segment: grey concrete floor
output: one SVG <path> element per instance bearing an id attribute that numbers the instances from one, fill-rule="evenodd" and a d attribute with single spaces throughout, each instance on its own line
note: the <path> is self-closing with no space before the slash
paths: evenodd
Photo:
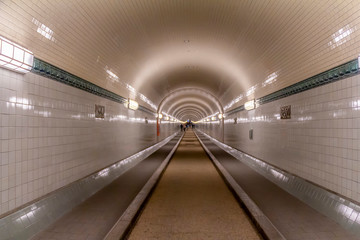
<path id="1" fill-rule="evenodd" d="M 188 130 L 174 156 L 148 202 L 132 232 L 129 237 L 130 240 L 145 239 L 197 239 L 245 239 L 249 240 L 262 239 L 259 235 L 249 219 L 231 193 L 207 156 L 192 131 Z"/>

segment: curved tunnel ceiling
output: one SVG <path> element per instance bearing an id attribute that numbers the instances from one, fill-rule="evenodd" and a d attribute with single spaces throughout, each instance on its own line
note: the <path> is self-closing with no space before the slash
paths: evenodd
<path id="1" fill-rule="evenodd" d="M 197 112 L 199 116 L 200 117 L 194 120 L 196 120 L 204 118 L 210 114 L 205 114 L 207 113 L 203 111 L 199 105 L 189 104 L 184 104 L 186 105 L 182 105 L 177 108 L 175 112 L 174 110 L 174 117 L 179 118 L 177 117 L 180 112 L 185 109 L 187 109 L 197 111 Z"/>
<path id="2" fill-rule="evenodd" d="M 170 93 L 165 97 L 163 99 L 160 103 L 158 109 L 159 113 L 164 111 L 173 116 L 177 118 L 178 111 L 185 109 L 186 106 L 191 106 L 197 109 L 201 114 L 193 120 L 197 121 L 205 117 L 210 115 L 215 112 L 223 113 L 223 109 L 221 104 L 217 98 L 210 93 L 202 89 L 194 88 L 182 88 L 174 91 Z"/>
<path id="3" fill-rule="evenodd" d="M 200 114 L 199 113 L 196 109 L 188 108 L 184 108 L 176 115 L 175 116 L 176 118 L 183 121 L 187 120 L 188 119 L 183 119 L 183 116 L 187 114 L 190 114 L 194 116 L 195 117 L 191 118 L 192 121 L 196 121 L 205 117 L 207 117 Z"/>
<path id="4" fill-rule="evenodd" d="M 244 103 L 247 99 L 258 98 L 348 61 L 357 58 L 360 49 L 359 18 L 355 14 L 360 11 L 359 1 L 321 1 L 305 0 L 299 1 L 277 0 L 264 1 L 244 0 L 204 0 L 192 1 L 176 0 L 172 1 L 164 0 L 154 1 L 142 0 L 104 1 L 90 0 L 86 1 L 74 0 L 65 2 L 40 0 L 35 2 L 26 0 L 11 1 L 5 0 L 0 3 L 0 17 L 2 23 L 10 23 L 0 25 L 1 35 L 14 41 L 32 51 L 36 57 L 125 97 L 136 98 L 141 104 L 150 108 L 135 91 L 145 96 L 158 107 L 163 99 L 171 93 L 180 89 L 191 88 L 199 89 L 218 99 L 219 104 L 197 93 L 190 93 L 182 96 L 185 101 L 175 98 L 163 105 L 163 110 L 171 113 L 179 114 L 182 104 L 199 104 L 197 110 L 203 115 L 233 108 Z M 236 103 L 231 101 L 237 97 L 241 100 Z M 47 31 L 47 35 L 42 33 L 41 26 Z M 197 117 L 189 112 L 187 117 Z M 109 72 L 115 74 L 116 78 L 110 76 Z"/>

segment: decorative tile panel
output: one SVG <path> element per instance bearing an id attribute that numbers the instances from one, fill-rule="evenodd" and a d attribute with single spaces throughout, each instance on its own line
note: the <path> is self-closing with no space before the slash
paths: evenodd
<path id="1" fill-rule="evenodd" d="M 280 115 L 281 119 L 291 119 L 291 105 L 286 106 L 280 107 Z"/>

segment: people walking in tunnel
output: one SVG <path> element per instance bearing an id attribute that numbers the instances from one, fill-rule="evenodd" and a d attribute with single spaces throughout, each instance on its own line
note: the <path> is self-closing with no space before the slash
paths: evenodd
<path id="1" fill-rule="evenodd" d="M 182 132 L 183 128 L 183 125 L 181 123 L 180 125 L 180 129 Z"/>

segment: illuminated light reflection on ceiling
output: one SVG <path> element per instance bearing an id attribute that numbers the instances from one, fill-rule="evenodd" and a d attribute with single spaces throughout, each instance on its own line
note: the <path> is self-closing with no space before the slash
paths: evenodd
<path id="1" fill-rule="evenodd" d="M 170 72 L 181 67 L 192 66 L 196 66 L 197 70 L 199 68 L 206 70 L 209 69 L 226 75 L 235 80 L 239 81 L 239 84 L 244 87 L 249 84 L 249 80 L 242 69 L 239 66 L 239 64 L 221 51 L 216 49 L 212 46 L 207 46 L 203 45 L 196 50 L 198 51 L 193 51 L 190 55 L 186 52 L 179 50 L 173 46 L 165 47 L 155 55 L 154 53 L 152 57 L 145 62 L 135 79 L 134 88 L 141 88 L 146 83 L 147 83 L 156 76 L 159 76 L 165 73 Z"/>
<path id="2" fill-rule="evenodd" d="M 331 35 L 332 39 L 328 44 L 328 46 L 332 49 L 333 49 L 343 44 L 351 39 L 350 35 L 356 30 L 356 26 L 352 28 L 348 25 L 346 25 L 346 26 L 338 30 L 338 31 Z"/>
<path id="3" fill-rule="evenodd" d="M 108 79 L 113 82 L 118 82 L 126 88 L 130 93 L 130 97 L 134 99 L 138 96 L 141 100 L 149 105 L 155 110 L 157 110 L 157 106 L 150 100 L 144 95 L 136 91 L 136 90 L 134 87 L 127 83 L 120 81 L 119 77 L 113 72 L 112 72 L 108 66 L 107 67 L 106 65 L 105 70 L 108 76 Z"/>
<path id="4" fill-rule="evenodd" d="M 108 75 L 108 78 L 107 79 L 113 82 L 119 82 L 119 77 L 115 74 L 114 74 L 106 65 L 105 70 Z"/>
<path id="5" fill-rule="evenodd" d="M 227 110 L 228 109 L 238 102 L 243 99 L 243 94 L 240 94 L 239 96 L 234 99 L 224 107 L 224 110 Z"/>
<path id="6" fill-rule="evenodd" d="M 255 92 L 258 88 L 258 84 L 257 84 L 253 86 L 252 86 L 243 94 L 238 95 L 238 96 L 229 102 L 224 108 L 224 110 L 226 110 L 230 108 L 235 104 L 242 100 L 244 98 L 244 94 L 247 97 L 255 93 Z M 279 72 L 275 72 L 267 76 L 267 77 L 264 82 L 262 82 L 261 86 L 264 87 L 268 86 L 268 85 L 272 84 L 277 81 L 278 73 Z M 258 105 L 257 106 L 258 108 Z"/>
<path id="7" fill-rule="evenodd" d="M 262 84 L 262 87 L 266 87 L 266 86 L 271 84 L 275 82 L 276 81 L 278 76 L 276 72 L 275 72 L 271 74 L 270 74 Z"/>
<path id="8" fill-rule="evenodd" d="M 37 19 L 33 18 L 32 21 L 38 28 L 37 27 L 37 32 L 43 36 L 51 41 L 56 42 L 58 41 L 53 37 L 54 33 L 50 28 L 38 21 Z"/>
<path id="9" fill-rule="evenodd" d="M 248 89 L 246 93 L 246 96 L 249 96 L 253 94 L 257 88 L 258 84 L 257 84 L 253 86 Z"/>

